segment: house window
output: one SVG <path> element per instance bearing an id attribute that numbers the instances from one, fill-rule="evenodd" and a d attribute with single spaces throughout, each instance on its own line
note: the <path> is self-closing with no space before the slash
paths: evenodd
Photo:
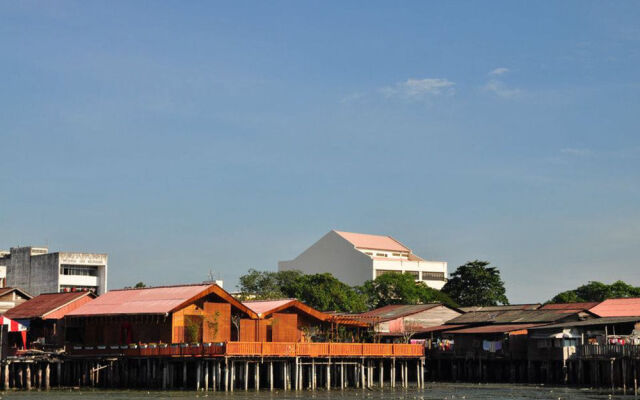
<path id="1" fill-rule="evenodd" d="M 391 254 L 395 257 L 400 257 L 403 255 L 400 253 L 393 253 Z"/>
<path id="2" fill-rule="evenodd" d="M 365 252 L 366 255 L 373 256 L 373 253 L 371 252 Z"/>
<path id="3" fill-rule="evenodd" d="M 376 277 L 378 277 L 384 274 L 389 273 L 398 273 L 401 271 L 387 270 L 382 270 L 378 269 L 377 271 L 376 269 Z"/>
<path id="4" fill-rule="evenodd" d="M 431 280 L 444 281 L 445 279 L 445 274 L 442 272 L 429 272 L 423 271 L 422 274 L 422 280 Z"/>
<path id="5" fill-rule="evenodd" d="M 405 274 L 408 274 L 412 276 L 417 280 L 420 279 L 419 274 L 420 274 L 419 271 L 405 271 Z"/>
<path id="6" fill-rule="evenodd" d="M 385 253 L 376 253 L 376 256 L 381 257 L 387 257 L 389 256 Z"/>

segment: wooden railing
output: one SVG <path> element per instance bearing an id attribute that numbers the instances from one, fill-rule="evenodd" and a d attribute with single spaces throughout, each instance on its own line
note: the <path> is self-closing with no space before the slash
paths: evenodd
<path id="1" fill-rule="evenodd" d="M 581 345 L 577 347 L 576 356 L 580 358 L 627 358 L 640 359 L 640 345 L 634 345 L 630 344 L 622 345 L 592 345 L 588 344 L 586 345 Z"/>
<path id="2" fill-rule="evenodd" d="M 358 343 L 299 343 L 277 342 L 227 342 L 218 344 L 180 344 L 149 346 L 112 346 L 90 347 L 74 347 L 67 349 L 67 354 L 79 356 L 102 355 L 137 357 L 167 357 L 236 356 L 305 357 L 424 357 L 424 347 L 419 344 L 380 344 Z"/>

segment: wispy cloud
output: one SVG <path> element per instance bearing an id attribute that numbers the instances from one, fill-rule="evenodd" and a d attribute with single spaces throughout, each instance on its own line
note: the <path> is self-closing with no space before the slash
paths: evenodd
<path id="1" fill-rule="evenodd" d="M 509 72 L 509 69 L 504 67 L 499 67 L 489 72 L 489 75 L 494 76 L 498 76 L 506 73 Z"/>
<path id="2" fill-rule="evenodd" d="M 559 151 L 563 154 L 574 156 L 583 157 L 589 156 L 593 154 L 593 151 L 589 149 L 585 148 L 564 148 Z"/>
<path id="3" fill-rule="evenodd" d="M 508 73 L 510 69 L 503 67 L 499 67 L 489 72 L 488 75 L 492 77 L 482 88 L 486 91 L 490 92 L 499 97 L 507 99 L 518 97 L 521 93 L 520 89 L 508 86 L 502 79 L 497 78 Z"/>
<path id="4" fill-rule="evenodd" d="M 417 79 L 411 78 L 406 81 L 395 84 L 397 85 L 385 87 L 380 90 L 386 97 L 397 97 L 416 100 L 424 98 L 428 96 L 447 95 L 451 95 L 455 93 L 455 83 L 447 79 L 439 78 L 431 78 Z"/>

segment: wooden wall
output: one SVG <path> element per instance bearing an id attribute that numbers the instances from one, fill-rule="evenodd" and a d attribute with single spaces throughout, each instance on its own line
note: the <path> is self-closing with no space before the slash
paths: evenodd
<path id="1" fill-rule="evenodd" d="M 231 305 L 228 303 L 217 303 L 204 301 L 195 303 L 173 313 L 173 325 L 172 340 L 177 343 L 186 342 L 222 342 L 231 340 Z M 194 338 L 194 331 L 198 331 L 196 332 Z"/>

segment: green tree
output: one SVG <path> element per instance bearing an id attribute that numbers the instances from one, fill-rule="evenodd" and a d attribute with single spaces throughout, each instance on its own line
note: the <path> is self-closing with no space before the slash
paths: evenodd
<path id="1" fill-rule="evenodd" d="M 367 281 L 359 290 L 367 297 L 367 305 L 371 308 L 377 308 L 392 304 L 421 304 L 438 302 L 453 307 L 457 307 L 457 304 L 447 295 L 428 286 L 422 282 L 416 282 L 414 277 L 410 274 L 390 273 L 385 273 L 373 280 Z"/>
<path id="2" fill-rule="evenodd" d="M 305 275 L 298 271 L 285 271 L 275 272 L 250 269 L 248 274 L 241 276 L 239 280 L 240 297 L 244 299 L 267 299 L 296 298 L 308 305 L 322 311 L 361 312 L 367 310 L 364 296 L 353 288 L 341 282 L 329 273 Z"/>
<path id="3" fill-rule="evenodd" d="M 134 288 L 145 288 L 146 286 L 146 284 L 140 281 L 141 282 L 136 283 L 134 286 Z"/>
<path id="4" fill-rule="evenodd" d="M 461 306 L 490 306 L 502 304 L 509 304 L 506 294 L 504 283 L 501 279 L 499 270 L 495 267 L 489 267 L 490 262 L 475 260 L 457 268 L 443 288 L 442 292 L 448 295 L 457 303 Z"/>
<path id="5" fill-rule="evenodd" d="M 582 285 L 575 289 L 562 292 L 553 297 L 549 303 L 562 303 L 585 302 L 599 302 L 611 298 L 617 298 L 636 297 L 640 296 L 640 287 L 635 287 L 619 280 L 610 285 L 596 281 L 591 281 L 584 285 Z"/>

